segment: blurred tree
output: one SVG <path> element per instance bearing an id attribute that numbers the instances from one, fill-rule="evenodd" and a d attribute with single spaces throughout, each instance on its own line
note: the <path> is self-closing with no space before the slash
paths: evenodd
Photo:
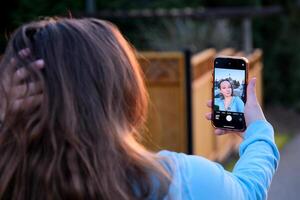
<path id="1" fill-rule="evenodd" d="M 125 0 L 112 0 L 108 1 L 98 0 L 96 1 L 98 9 L 132 9 L 153 8 L 173 8 L 192 7 L 199 6 L 203 5 L 204 0 L 191 0 L 187 1 L 183 0 L 129 0 L 131 1 Z"/>
<path id="2" fill-rule="evenodd" d="M 300 78 L 300 39 L 299 35 L 300 31 L 300 11 L 299 6 L 296 1 L 289 0 L 284 2 L 277 1 L 277 3 L 281 3 L 284 9 L 284 13 L 278 16 L 274 16 L 263 20 L 259 18 L 254 20 L 254 46 L 262 48 L 264 51 L 264 61 L 265 65 L 264 76 L 264 99 L 267 104 L 279 104 L 294 108 L 300 111 L 300 86 L 299 82 Z"/>
<path id="3" fill-rule="evenodd" d="M 210 7 L 223 6 L 227 7 L 225 6 L 260 6 L 261 4 L 261 0 L 205 0 L 204 3 L 204 5 Z"/>
<path id="4" fill-rule="evenodd" d="M 13 10 L 16 5 L 16 0 L 6 1 L 6 6 L 0 6 L 0 52 L 3 52 L 4 48 L 6 44 L 8 32 L 13 29 L 13 26 L 11 22 L 11 18 L 10 16 L 12 12 L 13 14 Z"/>
<path id="5" fill-rule="evenodd" d="M 84 1 L 80 0 L 13 0 L 11 1 L 7 1 L 7 4 L 1 8 L 1 16 L 1 20 L 0 39 L 0 52 L 3 52 L 9 35 L 15 28 L 24 23 L 44 16 L 65 15 L 69 15 L 73 12 L 79 10 L 84 10 Z"/>
<path id="6" fill-rule="evenodd" d="M 69 11 L 70 12 L 84 9 L 84 1 L 76 0 L 18 0 L 17 6 L 14 10 L 13 14 L 11 15 L 12 21 L 13 19 L 12 23 L 17 26 L 27 21 L 30 21 L 39 17 L 57 15 L 67 15 Z"/>

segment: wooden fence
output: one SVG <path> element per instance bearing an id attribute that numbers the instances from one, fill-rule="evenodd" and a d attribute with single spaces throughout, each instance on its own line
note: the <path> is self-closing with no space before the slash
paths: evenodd
<path id="1" fill-rule="evenodd" d="M 147 85 L 150 96 L 150 100 L 148 120 L 146 124 L 148 128 L 145 135 L 145 144 L 153 150 L 159 150 L 160 148 L 176 150 L 182 152 L 187 152 L 188 145 L 187 136 L 186 106 L 185 83 L 185 57 L 184 53 L 178 52 L 162 52 L 158 53 L 152 52 L 144 52 L 139 55 L 139 60 L 145 75 Z"/>
<path id="2" fill-rule="evenodd" d="M 146 83 L 150 98 L 149 112 L 143 136 L 145 137 L 143 141 L 146 146 L 154 151 L 165 149 L 199 155 L 206 157 L 212 160 L 223 161 L 234 149 L 235 151 L 242 140 L 234 134 L 229 134 L 221 136 L 215 136 L 213 132 L 213 128 L 210 122 L 205 119 L 205 113 L 210 111 L 206 104 L 207 100 L 211 99 L 213 60 L 216 55 L 229 55 L 244 56 L 243 52 L 238 52 L 233 49 L 228 48 L 218 52 L 214 49 L 208 49 L 191 56 L 183 52 L 139 52 L 138 58 L 145 76 Z M 262 51 L 258 49 L 248 56 L 250 67 L 249 77 L 257 76 L 257 93 L 259 102 L 262 103 L 262 71 L 263 67 L 262 60 Z M 189 77 L 190 70 L 193 71 Z"/>
<path id="3" fill-rule="evenodd" d="M 232 133 L 218 137 L 214 135 L 211 123 L 205 119 L 205 113 L 210 111 L 206 104 L 207 100 L 211 99 L 213 60 L 216 55 L 229 55 L 244 56 L 242 52 L 238 52 L 233 49 L 225 49 L 219 52 L 214 49 L 208 49 L 189 57 L 183 52 L 140 52 L 138 58 L 143 70 L 145 74 L 146 82 L 150 96 L 150 105 L 147 123 L 148 128 L 145 132 L 145 145 L 149 148 L 155 151 L 162 149 L 166 149 L 174 151 L 190 153 L 204 156 L 212 160 L 223 161 L 232 151 L 236 150 L 241 140 L 238 136 Z M 262 103 L 262 51 L 258 49 L 248 56 L 250 65 L 249 77 L 257 76 L 257 92 L 260 103 Z M 187 76 L 189 72 L 188 68 L 192 69 L 192 75 L 189 81 Z"/>

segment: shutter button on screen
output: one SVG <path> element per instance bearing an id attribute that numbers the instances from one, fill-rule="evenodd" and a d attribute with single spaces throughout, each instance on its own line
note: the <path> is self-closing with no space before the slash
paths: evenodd
<path id="1" fill-rule="evenodd" d="M 231 115 L 227 115 L 226 118 L 226 119 L 228 122 L 232 121 L 232 116 Z"/>

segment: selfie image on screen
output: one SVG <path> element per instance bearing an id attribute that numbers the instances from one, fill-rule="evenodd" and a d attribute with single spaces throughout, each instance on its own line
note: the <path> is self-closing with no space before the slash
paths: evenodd
<path id="1" fill-rule="evenodd" d="M 231 69 L 215 68 L 214 95 L 214 110 L 217 111 L 221 111 L 234 112 L 243 113 L 244 111 L 245 93 L 244 88 L 245 90 L 245 71 L 243 70 Z"/>

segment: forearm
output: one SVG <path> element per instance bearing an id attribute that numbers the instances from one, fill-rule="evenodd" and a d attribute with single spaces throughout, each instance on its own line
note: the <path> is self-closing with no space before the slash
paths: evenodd
<path id="1" fill-rule="evenodd" d="M 234 176 L 240 183 L 244 191 L 250 195 L 251 199 L 266 199 L 267 191 L 270 186 L 272 178 L 278 165 L 279 159 L 279 153 L 277 148 L 274 142 L 274 135 L 272 126 L 268 122 L 264 121 L 257 121 L 249 126 L 245 134 L 245 138 L 243 142 L 240 146 L 240 158 L 234 168 L 232 173 Z"/>

